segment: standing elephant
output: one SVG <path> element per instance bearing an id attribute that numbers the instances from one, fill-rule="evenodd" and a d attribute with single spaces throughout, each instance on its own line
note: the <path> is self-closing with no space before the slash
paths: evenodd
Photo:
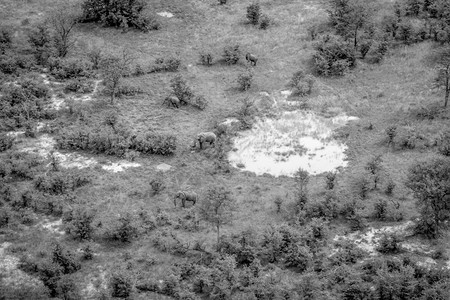
<path id="1" fill-rule="evenodd" d="M 179 108 L 179 106 L 181 102 L 178 97 L 174 95 L 169 95 L 171 96 L 166 97 L 164 101 L 165 104 L 166 102 L 169 106 L 172 105 L 174 107 Z"/>
<path id="2" fill-rule="evenodd" d="M 208 142 L 210 145 L 210 146 L 214 144 L 217 139 L 217 135 L 212 132 L 202 132 L 197 135 L 197 140 L 199 143 L 200 149 L 202 149 L 202 146 L 204 142 Z"/>
<path id="3" fill-rule="evenodd" d="M 248 62 L 253 65 L 256 66 L 256 64 L 258 60 L 258 58 L 254 55 L 255 54 L 247 53 L 245 57 Z"/>
<path id="4" fill-rule="evenodd" d="M 198 200 L 198 196 L 196 192 L 192 191 L 178 191 L 175 196 L 174 200 L 174 204 L 176 207 L 176 203 L 177 199 L 181 199 L 181 202 L 183 209 L 185 206 L 186 201 L 189 201 L 193 203 L 192 205 L 196 205 L 195 204 Z"/>

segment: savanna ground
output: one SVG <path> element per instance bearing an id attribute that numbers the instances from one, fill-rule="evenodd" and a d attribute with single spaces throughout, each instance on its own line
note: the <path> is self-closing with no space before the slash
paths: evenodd
<path id="1" fill-rule="evenodd" d="M 88 47 L 98 46 L 112 53 L 119 53 L 125 48 L 129 49 L 135 58 L 135 63 L 150 65 L 156 58 L 172 56 L 181 58 L 182 64 L 178 73 L 182 75 L 195 92 L 204 96 L 210 103 L 203 111 L 188 107 L 177 109 L 162 106 L 162 99 L 170 93 L 170 81 L 176 74 L 169 72 L 157 73 L 124 79 L 131 84 L 140 87 L 145 93 L 119 99 L 113 108 L 104 95 L 83 104 L 92 118 L 102 118 L 108 111 L 117 110 L 121 121 L 140 132 L 155 131 L 173 134 L 177 137 L 177 150 L 173 156 L 143 155 L 135 160 L 142 166 L 114 174 L 95 167 L 89 171 L 95 179 L 92 183 L 77 190 L 77 198 L 97 212 L 94 224 L 128 212 L 133 213 L 143 210 L 154 213 L 161 210 L 174 220 L 182 216 L 184 209 L 173 206 L 173 196 L 177 190 L 188 187 L 198 192 L 201 198 L 208 187 L 219 184 L 231 190 L 236 202 L 232 223 L 221 228 L 221 234 L 233 234 L 250 228 L 261 233 L 267 226 L 284 223 L 289 213 L 288 204 L 294 201 L 296 181 L 289 177 L 258 176 L 232 168 L 227 172 L 217 170 L 211 159 L 210 150 L 192 151 L 190 146 L 197 133 L 210 130 L 226 118 L 235 116 L 246 96 L 258 98 L 261 92 L 276 94 L 285 89 L 293 73 L 301 69 L 311 71 L 313 47 L 306 28 L 319 19 L 326 20 L 325 2 L 294 0 L 260 1 L 262 10 L 274 20 L 274 25 L 263 31 L 245 22 L 245 11 L 251 1 L 231 1 L 226 5 L 218 5 L 216 1 L 194 0 L 149 1 L 148 11 L 174 13 L 173 18 L 158 16 L 162 28 L 147 33 L 131 30 L 127 32 L 94 24 L 79 24 L 76 29 L 77 41 L 69 56 L 83 56 Z M 388 197 L 383 192 L 388 176 L 382 178 L 380 190 L 372 191 L 362 202 L 361 215 L 368 217 L 370 226 L 377 227 L 393 224 L 371 220 L 374 203 L 380 199 L 391 199 L 399 204 L 405 220 L 416 219 L 418 215 L 412 193 L 404 184 L 410 165 L 437 155 L 434 149 L 419 147 L 413 150 L 394 150 L 387 145 L 385 129 L 391 124 L 409 125 L 418 128 L 427 136 L 433 136 L 450 126 L 448 114 L 432 120 L 419 120 L 411 111 L 417 108 L 442 102 L 443 94 L 432 87 L 435 72 L 429 50 L 437 46 L 429 41 L 392 49 L 380 64 L 370 64 L 359 60 L 357 67 L 343 77 L 335 78 L 318 78 L 314 92 L 306 98 L 312 110 L 319 113 L 330 114 L 341 112 L 361 118 L 338 131 L 338 136 L 347 146 L 348 166 L 339 172 L 337 178 L 337 191 L 340 201 L 351 201 L 357 193 L 357 181 L 364 173 L 364 166 L 373 156 L 382 154 L 384 170 L 396 184 L 393 195 Z M 116 244 L 97 238 L 91 243 L 96 254 L 93 259 L 83 264 L 82 269 L 74 275 L 84 297 L 94 299 L 97 294 L 86 289 L 97 277 L 97 288 L 101 291 L 105 276 L 130 256 L 134 259 L 147 258 L 157 262 L 147 270 L 156 281 L 167 273 L 170 265 L 186 258 L 161 252 L 153 246 L 150 234 L 135 239 L 129 244 Z M 18 40 L 25 39 L 25 33 L 44 17 L 58 1 L 44 0 L 12 1 L 5 0 L 0 3 L 0 20 L 16 29 L 14 35 Z M 83 245 L 67 236 L 38 226 L 45 216 L 38 215 L 37 225 L 25 226 L 0 237 L 1 241 L 24 247 L 30 252 L 45 248 L 54 238 L 62 241 L 72 250 L 80 249 Z M 259 60 L 254 70 L 254 82 L 249 90 L 242 92 L 237 87 L 236 78 L 246 67 L 244 58 L 236 65 L 229 66 L 219 61 L 224 47 L 239 43 L 243 51 L 258 54 Z M 208 223 L 201 222 L 199 231 L 175 230 L 181 239 L 192 244 L 196 241 L 202 241 L 206 249 L 214 249 L 216 242 L 216 232 Z M 325 178 L 323 174 L 311 177 L 308 186 L 310 202 L 324 198 Z M 153 195 L 149 182 L 158 175 L 156 166 L 165 162 L 173 167 L 162 175 L 166 187 L 159 195 Z M 343 220 L 330 223 L 329 239 L 349 232 L 348 224 Z M 216 63 L 211 66 L 200 65 L 198 54 L 203 50 L 213 53 Z M 444 236 L 432 244 L 430 249 L 448 248 L 448 236 Z M 377 5 L 384 11 L 391 9 L 392 1 L 379 0 Z M 283 197 L 282 212 L 277 214 L 274 199 L 278 196 Z M 287 270 L 283 272 L 286 281 L 294 281 L 298 274 Z M 149 293 L 141 299 L 162 299 L 166 296 Z M 97 160 L 115 159 L 96 155 Z M 428 244 L 427 239 L 418 243 Z"/>

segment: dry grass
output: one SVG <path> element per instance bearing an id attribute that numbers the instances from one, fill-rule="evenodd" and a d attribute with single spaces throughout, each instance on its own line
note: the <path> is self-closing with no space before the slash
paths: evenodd
<path id="1" fill-rule="evenodd" d="M 179 141 L 176 155 L 172 157 L 147 156 L 136 159 L 143 167 L 129 169 L 123 173 L 112 174 L 98 169 L 93 170 L 97 177 L 94 184 L 79 190 L 78 198 L 99 210 L 99 218 L 107 218 L 122 212 L 143 209 L 153 213 L 159 208 L 176 218 L 180 213 L 182 208 L 174 208 L 170 199 L 181 184 L 187 184 L 201 194 L 211 185 L 223 184 L 232 190 L 238 204 L 233 224 L 221 232 L 226 234 L 252 228 L 261 231 L 269 224 L 283 223 L 283 214 L 275 214 L 274 197 L 288 195 L 285 204 L 293 199 L 294 181 L 286 177 L 259 176 L 235 170 L 228 174 L 216 173 L 211 162 L 202 152 L 190 152 L 189 146 L 196 133 L 210 129 L 217 122 L 236 112 L 243 97 L 265 91 L 282 91 L 295 71 L 308 68 L 312 52 L 312 42 L 307 40 L 306 29 L 311 21 L 326 17 L 322 1 L 291 0 L 287 1 L 260 1 L 263 10 L 275 21 L 275 25 L 267 30 L 259 30 L 245 23 L 245 8 L 251 1 L 230 1 L 229 5 L 219 6 L 215 1 L 195 0 L 161 0 L 150 3 L 153 12 L 168 11 L 174 14 L 174 18 L 158 17 L 162 24 L 161 30 L 145 34 L 133 31 L 125 32 L 84 23 L 77 29 L 78 41 L 74 55 L 81 56 L 90 45 L 99 45 L 112 52 L 118 52 L 125 46 L 132 51 L 141 65 L 151 64 L 158 57 L 176 56 L 182 58 L 182 67 L 180 72 L 196 93 L 204 95 L 211 105 L 204 111 L 184 107 L 178 110 L 162 106 L 162 99 L 170 93 L 169 82 L 175 73 L 156 73 L 126 80 L 144 90 L 144 95 L 119 100 L 117 105 L 122 119 L 138 131 L 156 130 L 175 134 Z M 384 166 L 397 185 L 393 198 L 401 202 L 407 220 L 417 215 L 411 193 L 403 186 L 410 164 L 434 155 L 430 150 L 393 151 L 384 144 L 385 128 L 392 123 L 405 122 L 426 128 L 430 134 L 450 126 L 449 118 L 422 122 L 411 117 L 408 111 L 415 107 L 441 101 L 441 95 L 430 88 L 434 72 L 427 59 L 431 44 L 423 43 L 393 50 L 381 65 L 371 65 L 361 61 L 355 70 L 343 78 L 319 79 L 316 91 L 308 100 L 314 110 L 327 113 L 339 110 L 360 117 L 361 121 L 346 127 L 349 165 L 338 177 L 338 188 L 343 195 L 352 195 L 351 181 L 360 175 L 365 164 L 372 155 L 383 154 Z M 260 58 L 255 68 L 254 85 L 245 93 L 236 90 L 236 77 L 245 67 L 245 59 L 233 67 L 218 62 L 208 68 L 197 63 L 200 50 L 211 51 L 216 61 L 221 58 L 223 47 L 231 44 L 240 44 L 243 51 L 254 53 Z M 153 271 L 155 278 L 166 272 L 167 266 L 179 259 L 159 252 L 152 247 L 147 237 L 126 247 L 101 246 L 101 255 L 81 270 L 85 274 L 101 266 L 105 269 L 112 268 L 111 262 L 118 262 L 120 253 L 127 251 L 134 254 L 145 253 L 156 258 L 159 262 Z M 20 26 L 21 21 L 27 17 L 33 24 L 58 1 L 53 0 L 2 1 L 0 19 L 26 31 L 30 26 Z M 164 162 L 173 166 L 172 170 L 166 173 L 166 188 L 160 196 L 151 196 L 149 182 L 156 173 L 156 165 Z M 213 247 L 216 233 L 202 223 L 200 233 L 178 232 L 188 240 L 204 239 L 208 247 Z M 309 188 L 312 200 L 320 199 L 323 195 L 324 175 L 311 177 Z M 386 197 L 379 191 L 369 194 L 364 213 L 370 215 L 375 200 Z M 103 111 L 94 107 L 95 114 L 101 117 Z M 363 128 L 369 123 L 373 124 L 373 130 Z M 336 233 L 343 228 L 337 223 Z"/>

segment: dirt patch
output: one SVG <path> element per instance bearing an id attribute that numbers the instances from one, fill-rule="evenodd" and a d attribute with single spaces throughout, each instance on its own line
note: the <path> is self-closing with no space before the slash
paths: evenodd
<path id="1" fill-rule="evenodd" d="M 375 256 L 379 254 L 376 249 L 379 245 L 379 241 L 384 234 L 396 234 L 400 237 L 404 237 L 412 235 L 412 229 L 415 222 L 409 221 L 400 225 L 390 226 L 386 226 L 379 228 L 370 228 L 364 231 L 359 231 L 343 236 L 336 235 L 333 239 L 334 242 L 343 240 L 352 241 L 360 248 L 368 252 L 371 256 Z"/>
<path id="2" fill-rule="evenodd" d="M 64 235 L 66 233 L 65 232 L 62 228 L 63 226 L 62 219 L 59 219 L 52 221 L 48 219 L 44 219 L 44 220 L 36 225 L 37 226 L 39 226 L 53 233 L 60 235 Z"/>
<path id="3" fill-rule="evenodd" d="M 164 171 L 162 172 L 169 171 L 172 167 L 172 166 L 165 163 L 164 163 L 157 165 L 156 168 L 158 171 Z"/>
<path id="4" fill-rule="evenodd" d="M 103 164 L 102 169 L 113 172 L 114 173 L 121 172 L 128 168 L 133 167 L 140 167 L 141 165 L 142 164 L 123 161 L 121 162 L 116 162 L 112 163 L 109 165 L 104 165 Z"/>
<path id="5" fill-rule="evenodd" d="M 172 13 L 164 11 L 165 12 L 159 12 L 157 13 L 158 15 L 163 17 L 172 18 L 174 15 Z"/>

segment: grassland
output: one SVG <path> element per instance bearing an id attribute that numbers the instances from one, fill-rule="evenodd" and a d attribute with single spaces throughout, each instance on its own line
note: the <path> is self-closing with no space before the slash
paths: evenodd
<path id="1" fill-rule="evenodd" d="M 246 23 L 245 12 L 251 1 L 231 1 L 222 7 L 214 1 L 198 0 L 161 0 L 149 2 L 149 11 L 153 13 L 167 11 L 174 14 L 173 19 L 156 16 L 162 25 L 160 30 L 143 33 L 131 30 L 126 33 L 94 24 L 81 24 L 76 28 L 77 42 L 70 56 L 83 56 L 88 48 L 96 45 L 116 54 L 126 47 L 134 55 L 136 64 L 147 65 L 162 56 L 173 56 L 181 58 L 182 66 L 179 72 L 197 94 L 204 95 L 210 105 L 202 111 L 189 107 L 174 110 L 161 105 L 163 98 L 169 94 L 169 85 L 174 73 L 157 73 L 124 79 L 129 83 L 142 89 L 144 93 L 134 97 L 124 97 L 112 108 L 104 96 L 83 105 L 92 117 L 101 119 L 107 111 L 118 110 L 121 121 L 140 132 L 156 131 L 175 135 L 179 143 L 174 156 L 142 156 L 135 160 L 143 166 L 112 174 L 97 167 L 89 171 L 95 178 L 92 183 L 77 190 L 77 197 L 81 203 L 98 212 L 93 224 L 106 223 L 114 216 L 128 212 L 135 213 L 141 210 L 153 213 L 159 210 L 176 219 L 185 215 L 185 210 L 173 206 L 172 198 L 177 189 L 189 187 L 203 196 L 208 187 L 221 184 L 230 189 L 237 202 L 232 224 L 224 227 L 221 234 L 230 234 L 253 228 L 258 234 L 270 225 L 283 223 L 289 214 L 289 204 L 294 201 L 295 183 L 293 178 L 285 177 L 259 176 L 233 169 L 226 173 L 218 171 L 210 158 L 210 150 L 192 152 L 190 145 L 198 132 L 211 130 L 219 122 L 237 113 L 244 98 L 248 96 L 258 98 L 260 92 L 275 93 L 285 89 L 293 73 L 301 69 L 311 71 L 312 42 L 308 37 L 306 28 L 313 22 L 326 19 L 325 1 L 287 0 L 260 0 L 262 10 L 274 20 L 274 25 L 265 30 L 258 29 Z M 429 53 L 437 46 L 428 42 L 393 48 L 381 64 L 369 64 L 360 60 L 357 67 L 342 78 L 319 78 L 315 90 L 307 99 L 312 110 L 326 114 L 341 111 L 361 119 L 339 130 L 342 141 L 348 145 L 348 167 L 342 170 L 337 177 L 337 188 L 341 201 L 349 201 L 355 198 L 356 181 L 364 174 L 364 166 L 371 157 L 382 154 L 384 169 L 397 185 L 391 198 L 400 203 L 405 221 L 418 217 L 412 194 L 404 185 L 409 167 L 414 163 L 437 155 L 434 150 L 426 147 L 410 150 L 394 150 L 386 144 L 385 128 L 390 124 L 413 126 L 429 137 L 436 135 L 443 129 L 450 128 L 449 110 L 432 120 L 421 120 L 414 116 L 414 109 L 442 102 L 443 95 L 431 86 L 436 72 Z M 162 253 L 151 245 L 152 234 L 143 236 L 129 244 L 122 245 L 103 240 L 99 233 L 92 243 L 97 255 L 75 275 L 82 290 L 105 272 L 113 270 L 130 255 L 134 258 L 152 258 L 157 262 L 148 272 L 156 281 L 166 273 L 171 264 L 185 258 Z M 16 29 L 15 36 L 20 41 L 25 39 L 25 33 L 59 1 L 53 0 L 10 1 L 0 3 L 0 20 Z M 21 245 L 29 249 L 43 249 L 53 238 L 62 241 L 75 251 L 81 244 L 64 235 L 56 234 L 39 226 L 24 226 L 14 234 L 0 236 L 0 241 L 10 241 L 16 246 Z M 259 58 L 252 87 L 246 92 L 238 91 L 236 78 L 246 67 L 244 58 L 237 65 L 229 66 L 220 61 L 223 47 L 239 43 L 243 51 L 257 54 Z M 202 241 L 208 250 L 215 247 L 216 231 L 201 221 L 199 231 L 190 232 L 179 229 L 174 231 L 186 242 Z M 374 227 L 383 226 L 389 223 L 371 221 L 373 205 L 378 199 L 388 199 L 382 189 L 370 193 L 362 202 L 361 212 Z M 157 174 L 156 165 L 166 163 L 174 167 L 163 175 L 166 188 L 158 195 L 153 195 L 149 183 Z M 311 177 L 308 187 L 311 201 L 317 201 L 324 197 L 325 175 Z M 198 54 L 203 50 L 213 53 L 216 63 L 209 67 L 198 64 Z M 330 224 L 330 238 L 348 231 L 346 221 L 340 220 Z M 284 199 L 283 211 L 277 215 L 274 202 L 277 195 Z M 285 271 L 286 281 L 295 280 L 297 273 Z M 379 5 L 388 11 L 393 3 L 379 0 Z M 448 245 L 445 236 L 432 247 Z M 145 299 L 166 299 L 162 295 L 150 294 Z M 97 160 L 111 159 L 96 154 Z M 84 290 L 85 297 L 96 297 L 91 294 Z"/>

